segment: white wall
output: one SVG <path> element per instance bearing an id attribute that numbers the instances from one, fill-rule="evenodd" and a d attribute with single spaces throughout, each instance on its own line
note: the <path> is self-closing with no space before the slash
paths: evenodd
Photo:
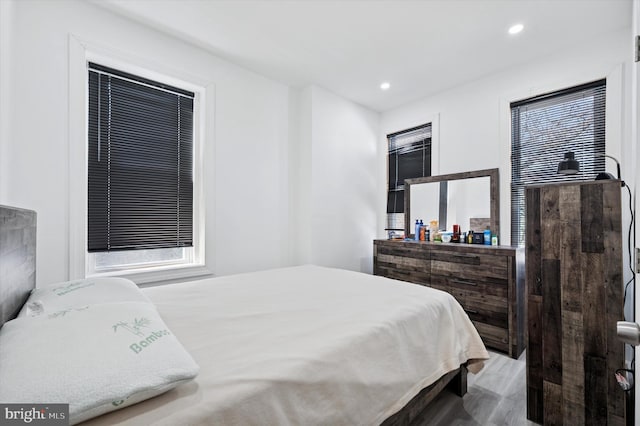
<path id="1" fill-rule="evenodd" d="M 293 259 L 296 264 L 308 264 L 313 263 L 312 244 L 313 229 L 310 224 L 313 211 L 311 187 L 313 179 L 312 172 L 312 114 L 313 102 L 312 97 L 313 87 L 309 86 L 294 95 L 298 113 L 299 121 L 296 126 L 297 130 L 297 142 L 292 143 L 291 158 L 291 185 L 293 197 L 291 214 L 292 222 L 292 227 L 295 231 L 293 237 Z"/>
<path id="2" fill-rule="evenodd" d="M 377 187 L 377 145 L 379 114 L 344 99 L 319 87 L 311 86 L 300 93 L 301 133 L 298 161 L 298 180 L 301 184 L 297 213 L 299 228 L 297 242 L 299 263 L 310 263 L 366 272 L 372 272 L 372 242 L 375 236 L 376 225 Z"/>
<path id="3" fill-rule="evenodd" d="M 629 139 L 632 146 L 632 153 L 633 169 L 637 170 L 640 160 L 640 150 L 637 148 L 640 143 L 640 63 L 633 61 L 631 72 L 631 88 L 630 92 L 631 102 L 631 134 Z M 635 52 L 636 47 L 635 42 L 635 38 L 640 35 L 640 0 L 634 0 L 633 5 L 632 28 L 632 36 L 628 42 L 630 52 Z M 636 368 L 635 405 L 636 419 L 640 414 L 640 393 L 639 391 L 637 370 Z M 638 184 L 640 186 L 640 174 L 636 174 L 634 195 L 636 202 L 634 203 L 636 214 L 638 210 L 637 195 Z M 640 295 L 636 290 L 635 297 L 635 313 L 640 312 Z M 640 238 L 640 226 L 635 225 L 635 237 L 636 243 Z M 638 360 L 640 356 L 640 346 L 635 348 L 635 356 Z M 636 268 L 636 287 L 638 278 L 638 271 Z M 635 323 L 640 321 L 635 316 Z"/>
<path id="4" fill-rule="evenodd" d="M 11 111 L 10 89 L 11 85 L 10 76 L 11 48 L 11 43 L 13 15 L 13 1 L 0 1 L 0 170 L 6 170 L 9 164 L 8 155 L 8 142 L 10 137 Z M 0 173 L 0 204 L 4 198 L 4 194 L 7 192 L 9 185 L 8 180 Z"/>
<path id="5" fill-rule="evenodd" d="M 38 228 L 37 277 L 38 285 L 67 279 L 69 275 L 69 212 L 70 154 L 68 116 L 69 33 L 79 38 L 178 72 L 190 74 L 215 85 L 215 113 L 206 117 L 214 126 L 214 137 L 206 141 L 204 168 L 207 221 L 206 228 L 206 265 L 217 275 L 282 266 L 290 264 L 289 231 L 289 88 L 217 58 L 191 45 L 115 15 L 89 3 L 76 1 L 2 1 L 1 83 L 2 97 L 0 144 L 2 156 L 0 174 L 0 203 L 33 209 L 38 212 Z M 11 109 L 6 109 L 7 99 L 12 99 Z M 8 131 L 4 124 L 8 121 L 12 124 Z"/>
<path id="6" fill-rule="evenodd" d="M 473 82 L 383 113 L 379 141 L 379 162 L 384 164 L 383 156 L 386 148 L 386 134 L 425 123 L 432 117 L 439 117 L 439 154 L 434 156 L 435 174 L 442 174 L 489 168 L 500 168 L 501 243 L 510 244 L 510 119 L 509 102 L 599 79 L 608 76 L 607 101 L 607 151 L 621 160 L 625 179 L 634 179 L 634 170 L 628 160 L 632 144 L 620 142 L 628 140 L 629 100 L 627 95 L 629 88 L 628 76 L 629 70 L 628 30 L 594 40 L 586 41 L 575 49 L 496 74 L 481 78 Z M 384 207 L 378 205 L 378 223 L 384 223 Z M 386 182 L 385 169 L 378 170 L 380 182 Z M 378 190 L 380 199 L 384 198 L 385 185 L 381 183 Z M 385 237 L 380 225 L 377 230 L 378 237 Z M 615 174 L 615 165 L 608 165 Z"/>

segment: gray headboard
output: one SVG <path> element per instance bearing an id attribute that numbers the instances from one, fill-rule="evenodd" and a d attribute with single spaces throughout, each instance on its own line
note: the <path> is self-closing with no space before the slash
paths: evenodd
<path id="1" fill-rule="evenodd" d="M 7 321 L 15 317 L 27 298 L 32 289 L 35 288 L 36 266 L 36 215 L 34 211 L 0 205 L 0 327 Z"/>

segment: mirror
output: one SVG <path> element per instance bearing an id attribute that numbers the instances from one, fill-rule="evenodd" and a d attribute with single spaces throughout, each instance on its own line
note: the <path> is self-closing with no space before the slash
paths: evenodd
<path id="1" fill-rule="evenodd" d="M 454 224 L 459 224 L 463 232 L 470 230 L 483 231 L 488 225 L 494 234 L 499 235 L 499 211 L 498 168 L 474 171 L 405 180 L 405 235 L 408 236 L 414 233 L 414 226 L 416 219 L 422 219 L 427 226 L 429 221 L 435 219 L 439 220 L 438 229 L 451 230 Z"/>

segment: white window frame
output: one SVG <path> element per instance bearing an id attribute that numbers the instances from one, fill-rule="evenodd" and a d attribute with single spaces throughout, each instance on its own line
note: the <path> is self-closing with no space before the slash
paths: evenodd
<path id="1" fill-rule="evenodd" d="M 390 134 L 399 133 L 408 133 L 412 129 L 429 125 L 431 133 L 429 145 L 430 147 L 430 176 L 434 176 L 433 169 L 434 159 L 433 161 L 434 143 L 433 144 L 434 136 L 434 123 L 429 121 L 419 125 L 408 128 L 404 130 L 400 130 L 389 133 L 385 137 L 387 141 L 386 154 L 387 161 L 386 162 L 386 181 L 387 195 L 388 197 L 389 177 L 389 168 L 390 166 L 388 161 L 389 153 L 389 144 L 388 140 Z M 385 228 L 389 227 L 391 223 L 391 215 L 400 215 L 403 225 L 403 229 L 406 229 L 406 224 L 404 224 L 404 212 L 402 213 L 386 213 Z M 388 236 L 392 235 L 396 231 L 388 231 Z M 398 157 L 396 153 L 396 164 Z M 396 174 L 397 172 L 397 163 L 396 165 Z M 385 213 L 387 208 L 386 206 Z"/>
<path id="2" fill-rule="evenodd" d="M 406 121 L 404 119 L 396 120 L 385 124 L 380 135 L 378 146 L 378 159 L 380 167 L 380 173 L 379 177 L 380 181 L 385 183 L 380 188 L 378 223 L 378 238 L 388 238 L 388 233 L 384 230 L 388 224 L 387 204 L 388 190 L 388 142 L 387 135 L 397 132 L 400 129 L 407 129 L 417 127 L 426 123 L 431 123 L 431 175 L 434 176 L 441 174 L 440 165 L 440 142 L 439 138 L 440 130 L 440 113 L 438 112 L 426 116 L 418 120 L 414 119 Z M 384 194 L 381 190 L 384 189 Z"/>
<path id="3" fill-rule="evenodd" d="M 206 110 L 213 98 L 214 86 L 201 81 L 197 78 L 156 64 L 149 64 L 140 58 L 88 43 L 71 34 L 69 40 L 69 183 L 69 279 L 78 279 L 96 276 L 119 276 L 128 278 L 139 284 L 162 282 L 212 274 L 205 264 L 205 204 L 203 182 L 203 162 L 205 141 L 212 135 L 211 126 L 205 124 Z M 87 177 L 88 147 L 88 62 L 93 62 L 146 78 L 189 90 L 195 94 L 194 105 L 194 120 L 193 249 L 185 261 L 177 263 L 173 261 L 154 263 L 141 266 L 127 265 L 120 269 L 109 268 L 105 270 L 95 270 L 95 255 L 87 250 Z"/>

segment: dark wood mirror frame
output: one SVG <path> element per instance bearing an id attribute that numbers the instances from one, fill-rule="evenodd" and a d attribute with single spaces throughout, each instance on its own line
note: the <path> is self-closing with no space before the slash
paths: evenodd
<path id="1" fill-rule="evenodd" d="M 499 208 L 500 204 L 499 195 L 499 168 L 481 170 L 449 174 L 418 178 L 406 179 L 404 183 L 405 211 L 405 237 L 412 234 L 410 218 L 411 190 L 411 185 L 434 182 L 438 182 L 458 180 L 488 176 L 490 180 L 490 226 L 493 233 L 500 235 L 499 225 L 500 221 L 500 213 Z"/>

